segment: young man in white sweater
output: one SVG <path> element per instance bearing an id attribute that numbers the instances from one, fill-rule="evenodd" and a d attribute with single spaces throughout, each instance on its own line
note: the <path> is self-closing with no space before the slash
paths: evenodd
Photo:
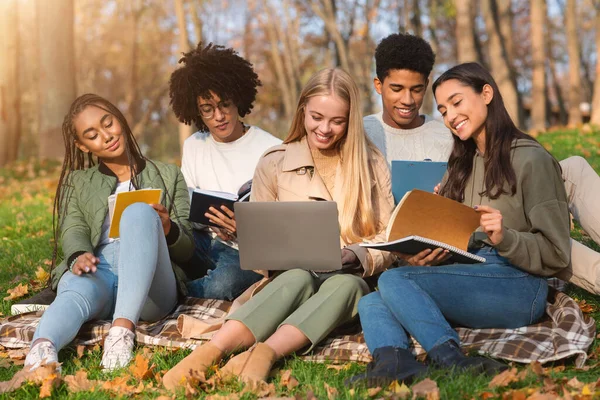
<path id="1" fill-rule="evenodd" d="M 419 112 L 429 83 L 428 79 L 435 61 L 435 55 L 427 42 L 419 37 L 407 34 L 393 34 L 381 40 L 375 51 L 376 73 L 374 85 L 377 92 L 381 95 L 383 108 L 382 112 L 364 117 L 364 124 L 367 134 L 384 155 L 391 166 L 391 160 L 406 160 L 421 161 L 427 159 L 434 161 L 447 161 L 452 150 L 454 138 L 448 129 L 440 122 Z M 560 161 L 571 213 L 595 242 L 600 244 L 600 211 L 597 200 L 600 196 L 600 178 L 584 158 L 575 156 Z M 569 281 L 595 294 L 600 294 L 600 254 L 572 239 L 571 266 L 558 277 Z M 420 260 L 425 262 L 436 256 L 435 252 Z"/>
<path id="2" fill-rule="evenodd" d="M 260 157 L 268 148 L 280 144 L 281 140 L 255 126 L 247 126 L 241 121 L 252 109 L 260 82 L 250 63 L 238 55 L 233 49 L 210 44 L 204 47 L 201 42 L 196 49 L 184 54 L 180 62 L 184 65 L 172 73 L 170 81 L 170 94 L 173 110 L 179 121 L 188 124 L 194 123 L 199 130 L 186 140 L 183 148 L 182 171 L 188 187 L 192 191 L 197 188 L 201 189 L 237 193 L 244 184 L 252 179 L 256 165 Z M 225 208 L 219 210 L 212 208 L 206 215 L 218 228 L 195 224 L 193 232 L 196 244 L 196 253 L 187 269 L 188 274 L 206 269 L 207 275 L 191 281 L 188 285 L 189 296 L 232 300 L 263 276 L 251 271 L 241 271 L 237 246 L 235 217 L 233 211 Z"/>

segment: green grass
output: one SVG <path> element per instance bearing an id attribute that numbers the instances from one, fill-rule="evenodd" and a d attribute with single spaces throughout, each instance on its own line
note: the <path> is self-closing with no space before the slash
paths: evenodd
<path id="1" fill-rule="evenodd" d="M 35 280 L 35 270 L 41 266 L 47 269 L 52 252 L 52 198 L 57 179 L 57 164 L 32 162 L 22 162 L 0 171 L 0 292 L 3 298 L 7 290 L 21 283 L 30 283 Z M 292 357 L 278 365 L 278 369 L 290 369 L 300 385 L 290 390 L 280 384 L 279 375 L 274 377 L 275 396 L 287 396 L 303 398 L 311 391 L 317 399 L 326 399 L 328 395 L 325 383 L 337 390 L 336 399 L 368 398 L 367 388 L 359 387 L 352 391 L 348 390 L 343 383 L 345 379 L 364 371 L 364 365 L 352 364 L 340 371 L 323 364 L 309 363 Z M 507 388 L 492 390 L 488 389 L 489 378 L 439 371 L 435 371 L 430 377 L 438 383 L 441 399 L 462 399 L 481 398 L 483 392 L 494 393 L 499 399 L 506 390 L 522 388 L 539 388 L 543 386 L 536 377 L 530 377 Z M 542 135 L 538 138 L 559 160 L 575 154 L 583 156 L 600 172 L 600 130 L 581 134 L 577 131 L 557 131 Z M 125 373 L 120 371 L 107 375 L 101 372 L 99 366 L 101 351 L 97 349 L 87 352 L 81 359 L 77 358 L 75 349 L 69 347 L 61 351 L 60 358 L 63 362 L 63 377 L 82 369 L 88 370 L 88 378 L 106 381 Z M 554 365 L 565 365 L 565 371 L 552 373 L 552 379 L 563 382 L 575 377 L 583 382 L 595 382 L 600 374 L 600 367 L 584 371 L 575 369 L 571 359 Z M 156 365 L 155 371 L 166 371 L 184 357 L 189 351 L 152 348 L 151 362 Z M 113 393 L 105 391 L 84 392 L 75 394 L 69 392 L 65 383 L 54 389 L 52 397 L 59 399 L 107 399 L 115 397 Z M 40 388 L 30 384 L 13 393 L 3 394 L 0 398 L 39 398 Z M 600 296 L 593 296 L 580 289 L 571 287 L 567 290 L 570 295 L 595 305 L 600 309 Z M 600 249 L 577 225 L 573 232 L 573 237 L 600 251 Z M 215 393 L 223 395 L 242 392 L 242 385 L 230 384 L 219 388 Z M 11 366 L 7 368 L 0 368 L 0 380 L 9 380 L 21 367 Z M 143 398 L 157 398 L 161 393 L 148 390 L 137 396 Z M 11 302 L 3 300 L 0 309 L 4 316 L 9 315 Z M 590 352 L 600 354 L 599 340 L 595 340 Z M 144 382 L 156 386 L 158 382 L 152 377 Z M 245 393 L 241 398 L 257 398 L 254 394 Z M 600 310 L 591 316 L 600 321 Z M 185 394 L 181 391 L 176 398 L 186 398 Z M 588 361 L 588 365 L 600 361 L 596 359 Z M 138 347 L 136 352 L 142 352 L 142 347 Z M 131 384 L 139 383 L 132 379 Z"/>

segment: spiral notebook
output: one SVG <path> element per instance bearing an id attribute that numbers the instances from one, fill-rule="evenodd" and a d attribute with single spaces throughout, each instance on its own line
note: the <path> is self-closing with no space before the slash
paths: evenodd
<path id="1" fill-rule="evenodd" d="M 450 251 L 451 257 L 447 263 L 471 263 L 486 262 L 485 258 L 467 252 L 469 240 L 473 232 L 479 227 L 480 214 L 471 207 L 447 198 L 420 190 L 413 190 L 406 193 L 393 212 L 389 222 L 386 234 L 387 241 L 382 243 L 362 243 L 360 246 L 382 250 L 399 252 L 414 255 L 425 249 L 443 248 Z"/>

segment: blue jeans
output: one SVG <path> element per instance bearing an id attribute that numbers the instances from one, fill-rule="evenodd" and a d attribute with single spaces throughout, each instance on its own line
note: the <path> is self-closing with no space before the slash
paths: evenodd
<path id="1" fill-rule="evenodd" d="M 263 278 L 261 275 L 249 270 L 242 270 L 240 266 L 239 251 L 216 240 L 212 239 L 210 234 L 207 231 L 195 230 L 193 232 L 196 248 L 194 256 L 191 263 L 204 264 L 208 264 L 207 275 L 200 278 L 189 281 L 187 287 L 189 296 L 200 298 L 219 299 L 231 301 L 241 294 L 249 287 L 256 282 Z"/>
<path id="2" fill-rule="evenodd" d="M 389 346 L 407 349 L 410 345 L 408 334 L 412 335 L 427 351 L 449 340 L 461 344 L 453 325 L 474 328 L 516 328 L 535 323 L 544 313 L 548 288 L 546 279 L 531 275 L 513 266 L 489 246 L 472 252 L 486 258 L 486 263 L 465 265 L 458 264 L 436 267 L 401 267 L 384 272 L 378 280 L 379 290 L 362 298 L 359 303 L 359 313 L 367 346 L 371 352 L 378 348 Z"/>
<path id="3" fill-rule="evenodd" d="M 48 339 L 59 350 L 72 341 L 83 324 L 92 319 L 124 318 L 136 324 L 140 320 L 155 321 L 167 315 L 176 305 L 178 298 L 175 276 L 171 264 L 162 224 L 155 210 L 143 203 L 134 203 L 124 210 L 120 223 L 121 239 L 95 249 L 94 253 L 100 260 L 95 273 L 83 274 L 79 276 L 67 271 L 61 278 L 58 285 L 56 299 L 44 313 L 32 340 L 40 338 Z"/>

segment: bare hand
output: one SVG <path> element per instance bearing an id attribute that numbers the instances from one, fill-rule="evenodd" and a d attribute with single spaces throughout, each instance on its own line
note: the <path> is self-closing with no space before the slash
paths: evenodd
<path id="1" fill-rule="evenodd" d="M 228 241 L 235 239 L 235 237 L 227 232 L 227 231 L 221 228 L 210 226 L 210 228 L 221 240 Z"/>
<path id="2" fill-rule="evenodd" d="M 480 224 L 482 231 L 486 233 L 492 245 L 497 245 L 502 242 L 503 238 L 503 219 L 502 215 L 500 211 L 491 207 L 482 205 L 478 205 L 473 207 L 481 214 L 480 219 Z"/>
<path id="3" fill-rule="evenodd" d="M 100 260 L 91 253 L 87 252 L 86 253 L 79 255 L 71 269 L 71 272 L 76 275 L 81 275 L 87 273 L 95 273 L 97 269 L 96 266 Z"/>
<path id="4" fill-rule="evenodd" d="M 171 227 L 171 220 L 168 211 L 164 205 L 160 204 L 150 204 L 150 206 L 154 209 L 155 209 L 159 216 L 162 224 L 165 236 L 169 234 Z"/>
<path id="5" fill-rule="evenodd" d="M 441 183 L 439 183 L 434 187 L 433 192 L 435 194 L 439 194 L 440 189 L 441 187 Z"/>
<path id="6" fill-rule="evenodd" d="M 223 205 L 220 211 L 213 207 L 210 207 L 208 212 L 204 214 L 210 221 L 217 225 L 235 239 L 237 232 L 236 220 L 235 219 L 234 212 L 229 209 Z"/>
<path id="7" fill-rule="evenodd" d="M 411 265 L 416 266 L 433 266 L 441 264 L 448 260 L 451 256 L 451 253 L 447 250 L 440 248 L 438 248 L 432 251 L 431 249 L 426 249 L 414 255 L 402 253 L 394 252 L 395 255 L 404 260 Z"/>

